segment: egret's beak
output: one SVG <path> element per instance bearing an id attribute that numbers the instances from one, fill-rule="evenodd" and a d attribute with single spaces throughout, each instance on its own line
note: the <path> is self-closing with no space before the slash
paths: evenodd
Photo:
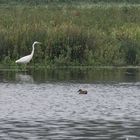
<path id="1" fill-rule="evenodd" d="M 40 42 L 38 42 L 38 44 L 43 44 Z"/>

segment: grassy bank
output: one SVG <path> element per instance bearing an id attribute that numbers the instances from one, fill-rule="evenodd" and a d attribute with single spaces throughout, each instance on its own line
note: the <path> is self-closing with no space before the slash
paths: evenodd
<path id="1" fill-rule="evenodd" d="M 14 61 L 20 57 L 27 54 L 31 51 L 31 47 L 32 43 L 36 40 L 42 42 L 41 46 L 35 48 L 35 54 L 33 60 L 30 65 L 38 64 L 41 65 L 60 65 L 64 66 L 71 65 L 88 65 L 92 66 L 97 65 L 140 65 L 140 17 L 138 13 L 140 13 L 140 6 L 136 5 L 121 6 L 115 5 L 110 6 L 94 5 L 90 7 L 83 7 L 66 5 L 60 6 L 55 6 L 51 5 L 45 6 L 22 6 L 17 6 L 1 6 L 0 11 L 0 59 L 1 63 L 5 64 L 14 65 Z"/>
<path id="2" fill-rule="evenodd" d="M 98 3 L 123 3 L 136 4 L 140 4 L 140 1 L 138 0 L 1 0 L 0 3 L 1 4 L 8 5 L 6 4 L 11 5 L 18 5 L 16 4 L 21 5 L 21 4 L 24 5 L 22 4 L 29 5 L 36 5 L 51 4 L 56 4 L 54 3 L 59 4 L 73 4 L 78 3 L 79 5 L 79 1 L 81 3 L 88 3 L 92 4 L 93 2 L 93 4 Z"/>

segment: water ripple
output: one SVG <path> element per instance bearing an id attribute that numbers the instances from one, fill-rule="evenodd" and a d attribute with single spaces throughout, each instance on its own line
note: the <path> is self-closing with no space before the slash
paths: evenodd
<path id="1" fill-rule="evenodd" d="M 0 126 L 0 139 L 9 140 L 16 140 L 14 139 L 24 140 L 28 139 L 33 140 L 43 140 L 47 139 L 52 140 L 67 140 L 65 139 L 74 140 L 114 140 L 121 140 L 126 139 L 127 135 L 128 137 L 135 136 L 140 137 L 139 131 L 140 131 L 140 111 L 140 93 L 139 91 L 140 83 L 133 84 L 135 83 L 101 84 L 91 84 L 57 83 L 43 83 L 39 84 L 31 83 L 0 83 Z M 88 89 L 88 95 L 80 95 L 76 92 L 79 88 L 83 88 Z"/>

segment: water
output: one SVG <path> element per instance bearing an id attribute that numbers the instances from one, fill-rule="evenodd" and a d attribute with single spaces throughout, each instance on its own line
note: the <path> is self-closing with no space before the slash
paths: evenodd
<path id="1" fill-rule="evenodd" d="M 98 68 L 92 69 L 74 68 L 72 69 L 40 69 L 36 70 L 32 69 L 28 69 L 28 71 L 24 72 L 13 70 L 0 70 L 0 140 L 47 140 L 139 140 L 140 138 L 140 87 L 140 68 L 124 68 L 118 69 L 114 68 L 110 69 Z M 81 88 L 88 90 L 88 95 L 79 95 L 77 91 Z"/>

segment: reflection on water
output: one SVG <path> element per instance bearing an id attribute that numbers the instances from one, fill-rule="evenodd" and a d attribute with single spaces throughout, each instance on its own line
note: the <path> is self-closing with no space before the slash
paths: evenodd
<path id="1" fill-rule="evenodd" d="M 31 69 L 26 72 L 6 71 L 0 71 L 0 140 L 14 140 L 16 139 L 23 140 L 29 139 L 32 140 L 73 140 L 139 140 L 140 138 L 140 92 L 140 73 L 139 69 L 50 69 L 42 70 L 44 69 L 36 70 Z M 81 88 L 88 90 L 88 95 L 78 95 L 77 90 Z"/>
<path id="2" fill-rule="evenodd" d="M 16 73 L 15 77 L 17 82 L 26 82 L 33 83 L 34 81 L 32 76 L 25 73 L 25 74 L 20 73 Z"/>
<path id="3" fill-rule="evenodd" d="M 64 68 L 60 68 L 58 69 L 27 69 L 29 70 L 25 72 L 21 72 L 6 70 L 0 70 L 0 81 L 3 82 L 12 82 L 19 81 L 19 79 L 24 80 L 22 79 L 26 80 L 29 79 L 39 83 L 46 82 L 77 82 L 84 83 L 103 82 L 139 82 L 140 80 L 140 69 L 128 68 L 108 68 L 110 69 L 104 68 Z"/>

